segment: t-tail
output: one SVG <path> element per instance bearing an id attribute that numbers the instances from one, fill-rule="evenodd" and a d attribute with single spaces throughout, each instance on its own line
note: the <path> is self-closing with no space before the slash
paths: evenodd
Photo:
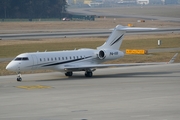
<path id="1" fill-rule="evenodd" d="M 144 31 L 148 31 L 158 29 L 156 28 L 144 28 L 134 27 L 130 27 L 119 25 L 117 25 L 114 29 L 113 31 L 107 40 L 102 46 L 96 48 L 99 50 L 102 49 L 110 49 L 119 50 L 123 40 L 124 36 L 127 30 L 128 31 L 138 31 L 136 32 L 141 31 L 141 32 Z"/>

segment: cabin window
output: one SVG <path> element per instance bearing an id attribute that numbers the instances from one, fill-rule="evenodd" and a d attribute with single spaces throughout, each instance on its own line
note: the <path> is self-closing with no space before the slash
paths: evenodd
<path id="1" fill-rule="evenodd" d="M 47 60 L 49 61 L 49 57 Z"/>
<path id="2" fill-rule="evenodd" d="M 77 58 L 78 60 L 78 55 Z"/>
<path id="3" fill-rule="evenodd" d="M 72 57 L 75 59 L 75 56 Z"/>
<path id="4" fill-rule="evenodd" d="M 71 61 L 71 57 L 70 55 L 70 59 Z"/>
<path id="5" fill-rule="evenodd" d="M 41 57 L 40 60 L 41 61 L 42 61 Z"/>
<path id="6" fill-rule="evenodd" d="M 45 61 L 46 61 L 45 57 L 44 60 Z"/>
<path id="7" fill-rule="evenodd" d="M 62 60 L 64 60 L 64 57 L 62 57 Z"/>
<path id="8" fill-rule="evenodd" d="M 59 59 L 60 61 L 60 56 Z"/>
<path id="9" fill-rule="evenodd" d="M 53 61 L 53 58 L 51 58 L 51 61 Z"/>
<path id="10" fill-rule="evenodd" d="M 55 60 L 57 60 L 56 57 Z"/>
<path id="11" fill-rule="evenodd" d="M 69 57 L 66 57 L 66 61 L 68 58 Z"/>

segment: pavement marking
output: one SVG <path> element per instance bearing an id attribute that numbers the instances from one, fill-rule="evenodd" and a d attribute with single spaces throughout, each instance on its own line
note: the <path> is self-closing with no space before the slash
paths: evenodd
<path id="1" fill-rule="evenodd" d="M 52 88 L 50 86 L 36 85 L 30 85 L 28 86 L 15 86 L 18 88 L 31 90 L 36 89 L 45 89 Z"/>

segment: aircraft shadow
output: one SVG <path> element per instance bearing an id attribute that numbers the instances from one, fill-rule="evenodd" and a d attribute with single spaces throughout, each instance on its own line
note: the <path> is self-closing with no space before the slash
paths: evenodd
<path id="1" fill-rule="evenodd" d="M 174 73 L 176 73 L 172 71 L 170 72 L 138 72 L 122 73 L 111 74 L 101 75 L 94 75 L 94 76 L 90 78 L 83 76 L 85 75 L 80 74 L 76 74 L 71 77 L 61 77 L 57 79 L 49 79 L 35 80 L 39 82 L 44 81 L 60 81 L 67 80 L 65 81 L 70 80 L 88 80 L 100 78 L 154 78 L 152 77 L 156 78 L 159 77 L 157 78 L 165 77 L 162 75 L 165 75 Z M 179 76 L 167 75 L 169 76 L 164 76 L 167 77 L 180 77 L 180 74 Z"/>

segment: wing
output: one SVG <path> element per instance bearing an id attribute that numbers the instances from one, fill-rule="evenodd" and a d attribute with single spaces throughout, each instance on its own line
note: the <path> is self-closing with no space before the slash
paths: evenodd
<path id="1" fill-rule="evenodd" d="M 120 64 L 96 64 L 80 65 L 65 65 L 64 68 L 65 71 L 82 71 L 91 70 L 95 69 L 93 70 L 100 68 L 116 67 L 124 67 L 139 66 L 143 66 L 154 65 L 169 64 L 173 63 L 178 54 L 179 53 L 176 53 L 169 62 L 162 62 L 146 63 L 136 63 Z"/>
<path id="2" fill-rule="evenodd" d="M 103 68 L 114 67 L 125 67 L 138 66 L 142 66 L 153 65 L 168 64 L 166 63 L 130 63 L 126 64 L 98 64 L 84 65 L 65 65 L 64 68 L 65 71 L 85 71 L 90 69 L 94 70 L 93 69 Z"/>

